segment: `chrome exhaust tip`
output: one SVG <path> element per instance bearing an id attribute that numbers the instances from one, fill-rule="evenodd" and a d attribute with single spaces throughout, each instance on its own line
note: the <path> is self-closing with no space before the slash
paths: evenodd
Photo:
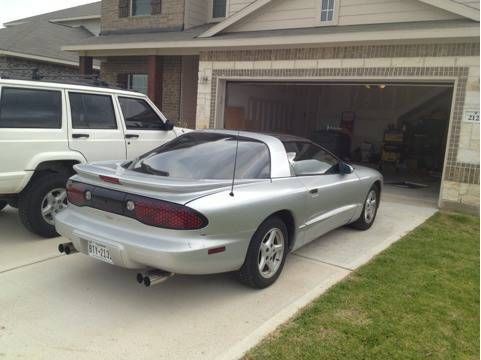
<path id="1" fill-rule="evenodd" d="M 144 275 L 143 279 L 143 283 L 145 287 L 151 287 L 157 285 L 166 281 L 173 276 L 174 276 L 174 273 L 169 272 L 160 270 L 151 270 L 153 271 L 149 271 Z M 140 277 L 138 273 L 137 277 L 137 281 L 139 281 Z"/>
<path id="2" fill-rule="evenodd" d="M 75 248 L 73 244 L 74 243 L 65 243 L 63 244 L 59 244 L 58 246 L 58 250 L 60 253 L 64 253 L 65 255 L 69 255 L 74 254 L 78 252 Z"/>
<path id="3" fill-rule="evenodd" d="M 144 281 L 144 274 L 140 273 L 139 272 L 136 276 L 136 279 L 139 284 L 142 285 Z"/>

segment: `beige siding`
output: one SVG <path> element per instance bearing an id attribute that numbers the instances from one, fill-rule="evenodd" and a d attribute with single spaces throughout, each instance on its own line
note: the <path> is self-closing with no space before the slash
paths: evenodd
<path id="1" fill-rule="evenodd" d="M 185 28 L 188 29 L 197 26 L 202 25 L 208 22 L 208 8 L 205 0 L 185 0 Z"/>
<path id="2" fill-rule="evenodd" d="M 451 0 L 465 5 L 466 5 L 470 7 L 477 8 L 475 9 L 480 9 L 480 1 L 478 0 Z"/>
<path id="3" fill-rule="evenodd" d="M 254 0 L 228 0 L 229 11 L 229 15 L 231 15 L 235 13 L 254 2 Z"/>
<path id="4" fill-rule="evenodd" d="M 338 25 L 347 25 L 386 23 L 441 20 L 458 19 L 459 16 L 420 2 L 416 0 L 340 0 L 338 18 Z M 318 0 L 278 0 L 260 10 L 246 19 L 228 29 L 227 32 L 249 31 L 278 29 L 312 27 L 320 25 L 320 8 Z M 241 0 L 230 0 L 233 2 Z"/>
<path id="5" fill-rule="evenodd" d="M 417 21 L 445 20 L 461 18 L 459 16 L 420 2 L 415 0 L 342 0 L 339 13 L 339 25 L 346 25 L 402 22 Z"/>

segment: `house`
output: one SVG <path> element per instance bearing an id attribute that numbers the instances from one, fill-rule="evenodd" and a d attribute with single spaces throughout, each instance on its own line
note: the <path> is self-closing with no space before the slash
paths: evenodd
<path id="1" fill-rule="evenodd" d="M 112 83 L 147 93 L 161 108 L 168 118 L 184 126 L 200 128 L 229 128 L 287 132 L 308 137 L 346 153 L 350 159 L 382 166 L 387 181 L 397 181 L 400 186 L 429 188 L 431 192 L 412 192 L 418 196 L 431 197 L 440 207 L 479 212 L 479 2 L 468 0 L 137 0 L 102 0 L 101 36 L 83 39 L 62 49 L 81 55 L 81 63 L 88 65 L 95 59 L 100 60 L 102 77 Z M 92 70 L 90 66 L 82 66 L 87 73 Z"/>
<path id="2" fill-rule="evenodd" d="M 100 33 L 100 2 L 85 5 L 13 21 L 5 24 L 5 28 L 0 29 L 0 77 L 5 77 L 25 79 L 39 78 L 40 77 L 50 79 L 62 77 L 68 78 L 78 76 L 79 70 L 79 59 L 77 54 L 62 51 L 61 46 L 70 43 L 75 43 L 91 37 Z"/>

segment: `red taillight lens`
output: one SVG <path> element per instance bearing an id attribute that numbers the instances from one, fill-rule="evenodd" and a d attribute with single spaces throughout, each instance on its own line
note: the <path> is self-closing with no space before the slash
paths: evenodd
<path id="1" fill-rule="evenodd" d="M 138 198 L 136 199 L 132 199 L 135 205 L 133 212 L 135 218 L 144 224 L 159 227 L 176 230 L 193 230 L 200 229 L 207 226 L 208 221 L 204 216 L 194 210 L 184 206 L 163 201 L 145 198 Z"/>
<path id="2" fill-rule="evenodd" d="M 117 178 L 106 176 L 104 176 L 100 175 L 99 177 L 102 181 L 114 184 L 120 184 L 120 180 Z"/>
<path id="3" fill-rule="evenodd" d="M 85 194 L 88 188 L 86 184 L 81 183 L 72 181 L 68 181 L 67 184 L 67 197 L 69 202 L 77 206 L 82 206 L 86 204 L 86 199 Z"/>

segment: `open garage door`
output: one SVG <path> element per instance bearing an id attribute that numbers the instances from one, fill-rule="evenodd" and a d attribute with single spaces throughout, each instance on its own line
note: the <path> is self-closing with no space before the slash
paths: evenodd
<path id="1" fill-rule="evenodd" d="M 306 137 L 327 148 L 343 159 L 356 163 L 380 169 L 394 192 L 399 189 L 401 195 L 410 194 L 417 197 L 426 197 L 427 201 L 437 202 L 444 162 L 453 91 L 452 84 L 391 83 L 387 82 L 368 83 L 298 82 L 227 82 L 224 115 L 224 128 L 285 133 Z"/>

